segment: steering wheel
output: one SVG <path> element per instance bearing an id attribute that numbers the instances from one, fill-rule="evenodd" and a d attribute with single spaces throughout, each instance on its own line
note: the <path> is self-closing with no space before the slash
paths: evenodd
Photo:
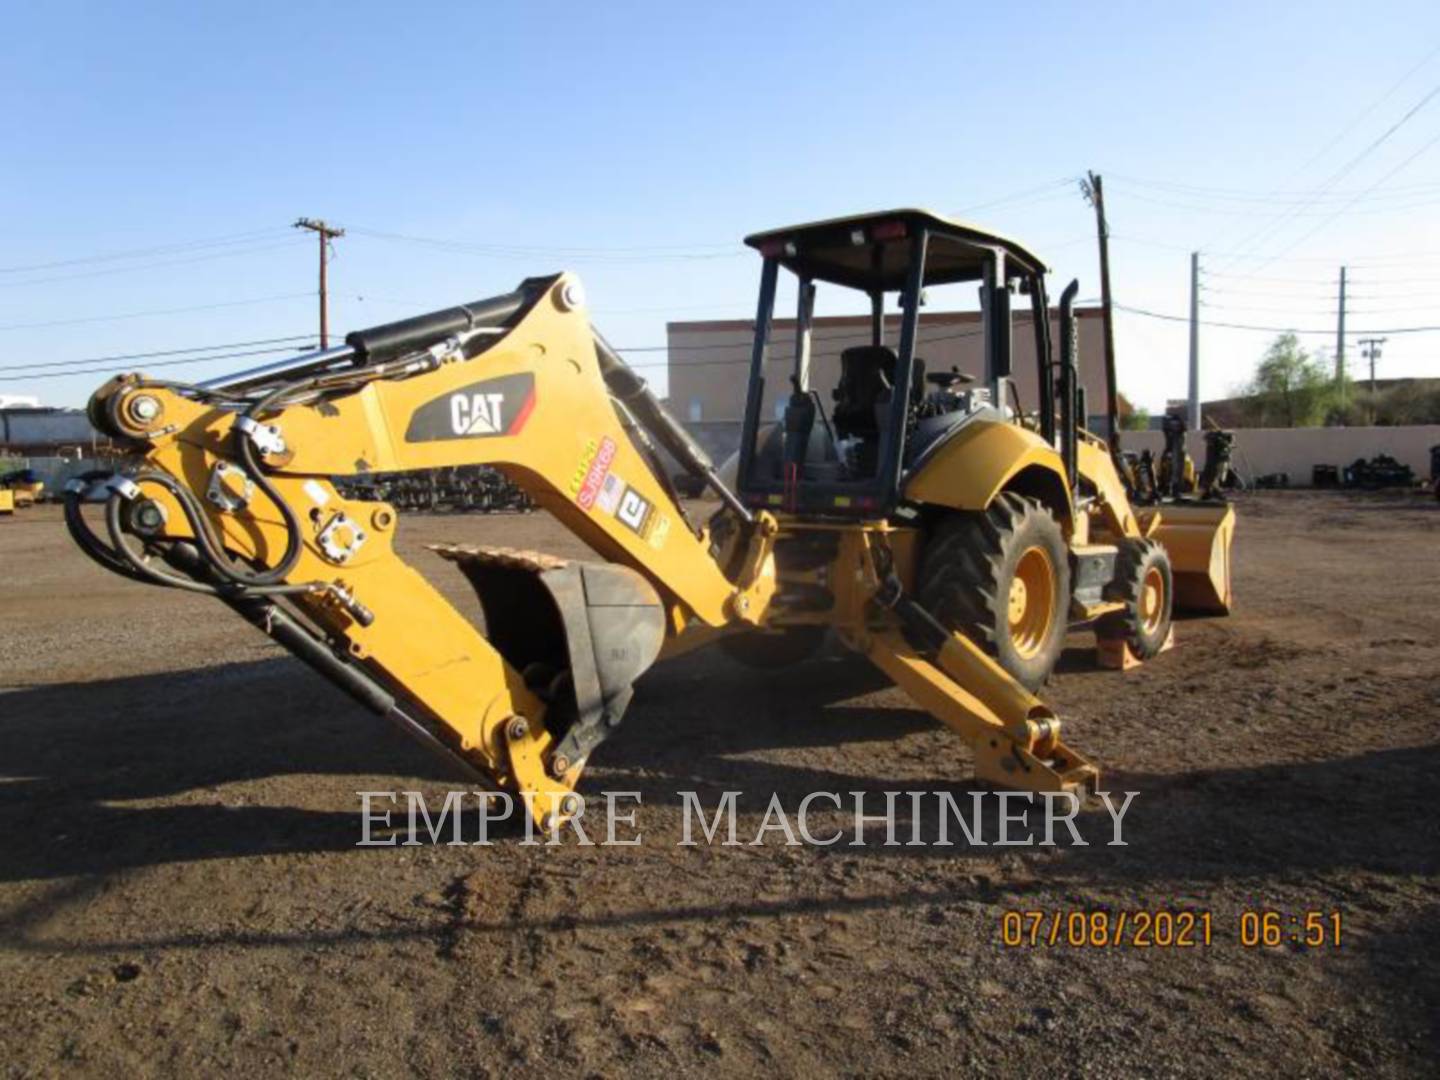
<path id="1" fill-rule="evenodd" d="M 959 385 L 964 385 L 974 382 L 974 377 L 953 367 L 950 371 L 935 372 L 927 373 L 925 377 L 925 382 L 944 388 L 949 388 Z"/>

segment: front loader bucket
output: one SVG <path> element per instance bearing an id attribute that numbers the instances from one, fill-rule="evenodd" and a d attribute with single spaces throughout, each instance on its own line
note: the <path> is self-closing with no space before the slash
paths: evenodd
<path id="1" fill-rule="evenodd" d="M 1235 511 L 1229 503 L 1194 502 L 1165 505 L 1160 511 L 1160 521 L 1152 536 L 1166 547 L 1170 558 L 1174 580 L 1174 607 L 1177 612 L 1201 614 L 1229 614 L 1233 599 L 1231 572 L 1231 547 L 1235 524 Z"/>
<path id="2" fill-rule="evenodd" d="M 546 725 L 557 740 L 553 759 L 562 773 L 582 764 L 592 749 L 618 725 L 631 696 L 631 683 L 655 661 L 665 636 L 665 611 L 653 586 L 638 572 L 618 565 L 560 559 L 540 553 L 493 547 L 434 545 L 431 549 L 459 566 L 476 590 L 484 613 L 486 639 L 547 703 Z"/>

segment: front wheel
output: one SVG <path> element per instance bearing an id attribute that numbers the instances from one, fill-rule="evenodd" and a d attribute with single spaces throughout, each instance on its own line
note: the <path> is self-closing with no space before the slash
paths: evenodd
<path id="1" fill-rule="evenodd" d="M 917 600 L 948 630 L 961 632 L 992 654 L 1003 669 L 1032 692 L 1044 685 L 1064 648 L 1070 600 L 1070 570 L 1064 536 L 1054 515 L 1039 501 L 1006 492 L 987 511 L 955 513 L 942 520 L 927 540 L 917 576 Z"/>
<path id="2" fill-rule="evenodd" d="M 1161 544 L 1154 540 L 1128 539 L 1121 542 L 1116 561 L 1115 577 L 1105 591 L 1106 599 L 1123 602 L 1124 609 L 1102 617 L 1097 626 L 1100 636 L 1124 640 L 1138 659 L 1147 661 L 1160 653 L 1169 637 L 1173 602 L 1173 575 L 1168 553 Z"/>

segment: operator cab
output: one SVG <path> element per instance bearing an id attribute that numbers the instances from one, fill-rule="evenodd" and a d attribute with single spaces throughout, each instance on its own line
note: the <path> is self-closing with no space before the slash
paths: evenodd
<path id="1" fill-rule="evenodd" d="M 754 234 L 745 239 L 764 259 L 739 460 L 738 487 L 746 504 L 823 514 L 883 517 L 896 507 L 904 476 L 977 415 L 1021 419 L 1011 377 L 1012 299 L 1017 293 L 1030 297 L 1043 400 L 1056 400 L 1043 263 L 1019 244 L 995 234 L 913 208 L 842 218 Z M 957 331 L 935 327 L 929 341 L 983 335 L 984 372 L 977 374 L 935 364 L 930 371 L 918 352 L 925 288 L 971 282 L 978 284 L 982 303 L 976 327 Z M 868 298 L 869 322 L 848 333 L 813 334 L 816 291 L 822 285 L 861 292 Z M 797 301 L 788 371 L 777 370 L 774 310 L 782 268 L 795 276 Z M 898 337 L 887 341 L 886 296 L 900 309 Z M 1054 440 L 1053 409 L 1038 408 L 1045 438 Z M 814 384 L 833 386 L 827 401 Z"/>

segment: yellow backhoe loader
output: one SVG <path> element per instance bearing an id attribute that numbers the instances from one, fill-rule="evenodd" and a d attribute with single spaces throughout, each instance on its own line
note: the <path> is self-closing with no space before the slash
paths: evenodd
<path id="1" fill-rule="evenodd" d="M 103 385 L 88 406 L 94 426 L 143 454 L 139 468 L 71 483 L 65 519 L 78 544 L 103 566 L 134 579 L 215 596 L 378 713 L 522 799 L 538 822 L 552 825 L 575 811 L 574 789 L 591 754 L 622 719 L 635 679 L 659 657 L 718 639 L 737 656 L 795 661 L 828 632 L 871 661 L 971 746 L 975 773 L 986 782 L 1033 791 L 1083 791 L 1096 785 L 1098 769 L 1062 738 L 1060 720 L 1037 696 L 1071 628 L 1082 623 L 1138 660 L 1166 647 L 1175 599 L 1215 613 L 1229 609 L 1232 509 L 1223 502 L 1175 499 L 1136 509 L 1128 498 L 1115 446 L 1083 430 L 1070 286 L 1060 301 L 1060 356 L 1053 356 L 1043 264 L 1015 241 L 922 211 L 902 210 L 809 224 L 748 237 L 764 260 L 741 446 L 730 482 L 591 325 L 579 281 L 568 273 L 526 280 L 512 293 L 349 334 L 344 345 L 193 386 L 130 374 Z M 467 464 L 494 465 L 598 555 L 592 563 L 500 547 L 440 546 L 475 585 L 485 614 L 483 632 L 395 554 L 396 510 L 342 497 L 334 478 Z M 965 281 L 981 288 L 986 350 L 985 386 L 967 386 L 959 372 L 924 377 L 915 352 L 923 288 Z M 839 355 L 840 377 L 828 408 L 810 385 L 812 316 L 818 284 L 859 291 L 871 301 L 871 340 Z M 765 386 L 780 272 L 799 279 L 793 371 L 785 388 Z M 1024 413 L 1010 390 L 1014 306 L 1029 298 L 1041 399 Z M 714 493 L 719 506 L 702 522 L 676 494 L 661 448 Z M 884 341 L 886 296 L 902 310 L 897 343 Z M 83 500 L 105 498 L 102 532 L 80 513 Z"/>

